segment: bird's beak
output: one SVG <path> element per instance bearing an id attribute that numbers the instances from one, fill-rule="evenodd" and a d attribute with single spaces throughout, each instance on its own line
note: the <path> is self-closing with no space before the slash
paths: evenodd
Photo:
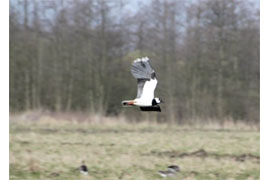
<path id="1" fill-rule="evenodd" d="M 166 103 L 164 101 L 160 99 L 160 103 Z"/>

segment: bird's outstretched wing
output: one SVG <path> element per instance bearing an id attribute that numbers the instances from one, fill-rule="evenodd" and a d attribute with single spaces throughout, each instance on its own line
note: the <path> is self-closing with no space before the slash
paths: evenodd
<path id="1" fill-rule="evenodd" d="M 151 101 L 154 97 L 154 93 L 157 83 L 157 81 L 154 69 L 152 67 L 149 61 L 149 58 L 145 57 L 145 58 L 138 59 L 134 60 L 134 61 L 131 66 L 131 72 L 133 76 L 137 79 L 137 99 L 141 98 L 147 100 Z"/>
<path id="2" fill-rule="evenodd" d="M 131 68 L 131 72 L 133 76 L 137 79 L 143 79 L 148 80 L 156 78 L 155 72 L 151 65 L 150 66 L 149 58 L 145 57 L 146 58 L 137 59 L 132 63 Z"/>

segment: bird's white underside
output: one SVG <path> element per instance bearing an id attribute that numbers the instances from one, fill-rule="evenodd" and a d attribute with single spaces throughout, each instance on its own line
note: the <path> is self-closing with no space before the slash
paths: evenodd
<path id="1" fill-rule="evenodd" d="M 81 170 L 80 173 L 84 175 L 88 175 L 88 172 L 84 171 Z"/>
<path id="2" fill-rule="evenodd" d="M 168 176 L 162 173 L 158 172 L 159 175 L 163 177 L 164 177 Z"/>
<path id="3" fill-rule="evenodd" d="M 161 172 L 158 172 L 159 175 L 163 177 L 167 177 L 175 175 L 174 173 L 170 172 L 163 172 L 165 173 Z"/>
<path id="4" fill-rule="evenodd" d="M 151 79 L 150 81 L 146 81 L 144 85 L 141 97 L 139 98 L 134 99 L 135 102 L 134 105 L 141 106 L 152 106 L 152 101 L 154 98 L 154 93 L 157 83 L 157 79 Z"/>

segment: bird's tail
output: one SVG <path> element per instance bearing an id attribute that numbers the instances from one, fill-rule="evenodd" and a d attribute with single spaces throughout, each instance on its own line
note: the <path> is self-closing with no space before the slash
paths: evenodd
<path id="1" fill-rule="evenodd" d="M 122 106 L 125 107 L 134 106 L 134 101 L 132 100 L 125 100 L 123 101 L 122 102 Z"/>

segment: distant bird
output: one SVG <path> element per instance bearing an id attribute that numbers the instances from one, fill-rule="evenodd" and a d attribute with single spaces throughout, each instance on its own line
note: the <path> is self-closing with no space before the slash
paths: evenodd
<path id="1" fill-rule="evenodd" d="M 175 173 L 168 170 L 166 171 L 158 171 L 158 174 L 163 177 L 175 176 L 174 175 Z"/>
<path id="2" fill-rule="evenodd" d="M 172 165 L 167 167 L 168 170 L 166 171 L 158 171 L 158 174 L 163 177 L 166 177 L 173 176 L 178 172 L 180 172 L 180 168 L 176 165 Z"/>
<path id="3" fill-rule="evenodd" d="M 84 175 L 88 175 L 88 170 L 87 166 L 86 166 L 84 161 L 82 161 L 82 165 L 80 167 L 80 173 Z"/>
<path id="4" fill-rule="evenodd" d="M 151 65 L 150 66 L 149 58 L 147 57 L 142 57 L 144 58 L 134 60 L 134 61 L 131 66 L 131 72 L 133 76 L 137 79 L 137 97 L 133 100 L 125 100 L 121 102 L 124 107 L 129 106 L 139 106 L 142 112 L 143 111 L 157 111 L 161 112 L 161 108 L 158 104 L 162 103 L 162 101 L 160 98 L 154 97 L 154 93 L 157 83 L 158 83 L 155 72 Z"/>
<path id="5" fill-rule="evenodd" d="M 180 170 L 179 166 L 175 165 L 170 165 L 169 167 L 168 165 L 168 170 L 174 172 L 180 172 Z"/>

